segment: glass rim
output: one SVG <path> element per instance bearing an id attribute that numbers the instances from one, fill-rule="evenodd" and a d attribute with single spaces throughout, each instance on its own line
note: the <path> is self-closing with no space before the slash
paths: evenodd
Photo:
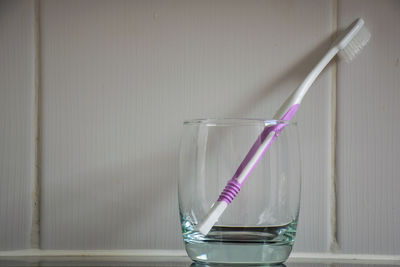
<path id="1" fill-rule="evenodd" d="M 240 126 L 262 125 L 266 126 L 283 124 L 284 125 L 292 125 L 297 126 L 297 121 L 281 120 L 270 119 L 250 118 L 199 118 L 201 119 L 196 119 L 184 120 L 183 123 L 185 125 L 194 125 L 217 126 Z"/>

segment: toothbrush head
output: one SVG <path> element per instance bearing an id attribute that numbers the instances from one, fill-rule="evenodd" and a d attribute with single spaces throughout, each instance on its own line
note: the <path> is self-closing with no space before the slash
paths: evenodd
<path id="1" fill-rule="evenodd" d="M 345 62 L 349 62 L 353 60 L 366 45 L 370 39 L 371 38 L 371 34 L 367 28 L 365 27 L 364 22 L 362 19 L 358 19 L 357 23 L 359 27 L 355 27 L 352 29 L 355 29 L 354 36 L 349 40 L 347 44 L 345 44 L 341 47 L 339 52 L 339 56 L 345 60 Z"/>

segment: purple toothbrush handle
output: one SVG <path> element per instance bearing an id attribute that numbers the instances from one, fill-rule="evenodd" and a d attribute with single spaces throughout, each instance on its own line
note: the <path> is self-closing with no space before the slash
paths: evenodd
<path id="1" fill-rule="evenodd" d="M 226 186 L 223 191 L 219 196 L 218 201 L 224 201 L 229 205 L 239 192 L 243 184 L 247 179 L 250 173 L 252 172 L 259 161 L 282 130 L 285 126 L 281 124 L 279 125 L 269 126 L 265 127 L 261 134 L 259 136 L 256 141 L 251 148 L 244 159 L 239 166 L 233 177 L 229 180 Z M 240 175 L 249 162 L 254 156 L 259 148 L 263 143 L 267 137 L 273 130 L 275 132 L 274 136 L 264 150 L 261 156 L 258 158 L 256 163 L 245 178 L 242 183 L 238 182 L 237 179 Z M 281 120 L 290 120 L 295 114 L 299 108 L 299 104 L 295 104 L 282 116 Z"/>

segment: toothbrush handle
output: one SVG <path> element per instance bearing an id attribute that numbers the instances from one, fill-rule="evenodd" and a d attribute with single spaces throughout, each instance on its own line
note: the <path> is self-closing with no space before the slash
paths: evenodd
<path id="1" fill-rule="evenodd" d="M 296 104 L 300 104 L 305 95 L 313 83 L 319 75 L 332 59 L 339 51 L 338 46 L 332 46 L 328 51 L 314 67 L 300 85 L 292 93 L 281 106 L 274 116 L 274 119 L 283 119 L 286 115 L 289 110 Z M 292 118 L 285 118 L 285 120 L 289 120 Z"/>
<path id="2" fill-rule="evenodd" d="M 260 135 L 240 165 L 232 179 L 230 180 L 220 196 L 206 216 L 203 222 L 197 225 L 197 228 L 202 234 L 207 235 L 211 228 L 238 193 L 242 185 L 272 143 L 278 136 L 284 125 L 266 127 Z M 319 62 L 315 66 L 296 90 L 292 93 L 275 114 L 274 119 L 290 120 L 297 111 L 298 107 L 307 91 L 318 76 L 331 60 L 339 51 L 345 49 L 348 45 L 351 53 L 355 54 L 360 47 L 358 45 L 352 46 L 349 43 L 354 41 L 354 39 L 363 26 L 364 22 L 362 19 L 357 19 L 348 29 L 345 35 L 337 38 L 333 45 Z M 367 33 L 363 38 L 369 39 L 371 34 Z M 369 40 L 362 40 L 361 47 Z"/>

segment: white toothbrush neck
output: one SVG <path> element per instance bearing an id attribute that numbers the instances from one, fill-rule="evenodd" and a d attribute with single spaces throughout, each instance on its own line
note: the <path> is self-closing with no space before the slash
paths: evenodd
<path id="1" fill-rule="evenodd" d="M 300 104 L 303 98 L 313 83 L 322 71 L 336 54 L 339 52 L 339 48 L 335 46 L 330 48 L 328 52 L 325 55 L 318 63 L 299 86 L 287 99 L 282 105 L 277 112 L 274 117 L 274 119 L 280 120 L 287 112 L 293 105 Z"/>

